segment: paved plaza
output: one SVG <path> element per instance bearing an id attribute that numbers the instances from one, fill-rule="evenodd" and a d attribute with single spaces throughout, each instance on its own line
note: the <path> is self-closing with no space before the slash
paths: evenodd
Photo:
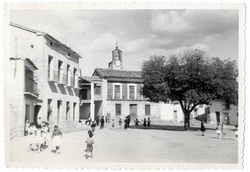
<path id="1" fill-rule="evenodd" d="M 117 128 L 113 129 L 106 127 L 102 131 L 97 127 L 94 137 L 95 144 L 94 145 L 93 158 L 86 159 L 84 151 L 86 147 L 85 141 L 88 137 L 87 130 L 91 128 L 88 126 L 84 126 L 76 131 L 72 132 L 64 132 L 63 137 L 63 144 L 61 148 L 61 154 L 55 154 L 51 152 L 52 148 L 50 140 L 49 147 L 43 151 L 39 153 L 35 151 L 28 152 L 28 147 L 25 136 L 15 141 L 11 141 L 10 148 L 10 161 L 15 162 L 72 162 L 70 161 L 79 162 L 140 162 L 171 163 L 237 163 L 238 157 L 238 142 L 234 137 L 233 126 L 228 126 L 227 139 L 217 139 L 212 125 L 210 125 L 211 129 L 207 129 L 205 136 L 201 136 L 201 132 L 197 130 L 199 126 L 196 126 L 197 131 L 176 131 L 162 130 L 140 129 L 130 129 L 126 130 Z"/>

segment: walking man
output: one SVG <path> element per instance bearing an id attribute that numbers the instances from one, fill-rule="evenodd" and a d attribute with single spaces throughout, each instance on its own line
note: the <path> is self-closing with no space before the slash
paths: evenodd
<path id="1" fill-rule="evenodd" d="M 103 129 L 104 127 L 104 117 L 103 115 L 100 121 L 101 125 L 100 124 L 100 129 Z"/>

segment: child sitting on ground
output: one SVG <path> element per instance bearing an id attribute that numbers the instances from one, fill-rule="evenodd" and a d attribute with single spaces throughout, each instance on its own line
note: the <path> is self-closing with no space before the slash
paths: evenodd
<path id="1" fill-rule="evenodd" d="M 86 152 L 86 156 L 85 154 L 86 158 L 87 160 L 88 158 L 89 157 L 93 158 L 93 149 L 94 139 L 92 138 L 93 136 L 93 134 L 91 130 L 89 130 L 88 133 L 89 136 L 86 141 L 87 147 Z"/>

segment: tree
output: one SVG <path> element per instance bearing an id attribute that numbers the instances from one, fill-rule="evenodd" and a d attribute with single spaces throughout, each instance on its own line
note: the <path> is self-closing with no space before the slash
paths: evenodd
<path id="1" fill-rule="evenodd" d="M 153 56 L 148 60 L 143 62 L 142 70 L 143 84 L 141 91 L 142 94 L 151 101 L 154 102 L 178 101 L 184 114 L 184 130 L 190 129 L 190 114 L 198 104 L 207 104 L 214 100 L 220 101 L 229 104 L 236 104 L 237 102 L 238 84 L 236 80 L 238 75 L 237 69 L 235 61 L 226 60 L 222 60 L 216 57 L 212 58 L 207 57 L 204 51 L 199 50 L 190 50 L 180 55 L 172 55 L 168 58 L 161 56 Z"/>

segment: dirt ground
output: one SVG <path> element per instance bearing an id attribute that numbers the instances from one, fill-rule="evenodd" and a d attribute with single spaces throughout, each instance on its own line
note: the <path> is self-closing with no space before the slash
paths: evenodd
<path id="1" fill-rule="evenodd" d="M 94 145 L 93 158 L 86 159 L 84 151 L 86 147 L 85 141 L 88 136 L 87 131 L 90 126 L 83 126 L 82 131 L 74 132 L 64 133 L 63 138 L 63 144 L 61 147 L 61 154 L 55 154 L 50 151 L 54 148 L 51 145 L 51 139 L 49 142 L 49 147 L 43 151 L 39 153 L 36 151 L 27 151 L 28 147 L 25 137 L 15 141 L 11 141 L 10 146 L 10 161 L 17 162 L 48 162 L 67 162 L 71 161 L 78 162 L 83 162 L 87 161 L 92 162 L 140 162 L 173 163 L 237 163 L 238 159 L 238 142 L 235 138 L 233 127 L 228 127 L 227 139 L 218 139 L 215 132 L 212 128 L 205 131 L 205 136 L 201 136 L 201 132 L 197 130 L 191 131 L 184 131 L 148 129 L 140 129 L 130 128 L 127 130 L 117 128 L 113 129 L 106 126 L 103 131 L 97 128 L 94 137 L 95 144 Z"/>

